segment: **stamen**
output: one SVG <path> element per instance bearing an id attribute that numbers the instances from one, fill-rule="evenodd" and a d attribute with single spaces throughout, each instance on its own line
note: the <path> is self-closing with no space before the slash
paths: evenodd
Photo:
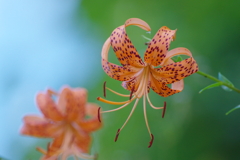
<path id="1" fill-rule="evenodd" d="M 103 85 L 104 98 L 105 97 L 106 99 L 106 80 Z"/>
<path id="2" fill-rule="evenodd" d="M 36 150 L 45 155 L 47 154 L 46 150 L 43 149 L 39 147 L 37 147 Z"/>
<path id="3" fill-rule="evenodd" d="M 164 106 L 162 112 L 162 117 L 163 119 L 165 114 L 166 108 L 166 101 L 164 101 Z"/>
<path id="4" fill-rule="evenodd" d="M 135 86 L 133 86 L 133 87 L 130 94 L 130 100 L 131 100 L 134 90 Z"/>
<path id="5" fill-rule="evenodd" d="M 148 148 L 150 148 L 152 145 L 154 138 L 153 134 L 151 134 L 151 140 L 150 140 Z"/>
<path id="6" fill-rule="evenodd" d="M 119 128 L 116 134 L 115 141 L 116 143 L 117 140 L 121 130 Z"/>
<path id="7" fill-rule="evenodd" d="M 149 45 L 151 43 L 149 42 L 145 42 L 145 45 Z"/>
<path id="8" fill-rule="evenodd" d="M 150 106 L 154 109 L 163 109 L 165 107 L 156 107 L 152 104 L 148 95 L 149 94 L 145 94 L 147 95 L 147 99 L 149 103 Z"/>
<path id="9" fill-rule="evenodd" d="M 98 118 L 99 122 L 101 122 L 100 115 L 100 111 L 101 107 L 99 107 L 98 110 Z"/>
<path id="10" fill-rule="evenodd" d="M 97 101 L 98 100 L 102 102 L 115 105 L 119 105 L 128 103 L 135 99 L 137 97 L 133 97 L 133 99 L 131 100 L 120 102 L 109 101 L 104 99 L 100 97 L 97 97 Z"/>
<path id="11" fill-rule="evenodd" d="M 146 94 L 144 94 L 143 101 L 143 107 L 144 113 L 144 117 L 146 124 L 147 130 L 148 128 L 149 135 L 151 135 L 150 127 L 149 126 L 147 117 L 146 108 Z"/>
<path id="12" fill-rule="evenodd" d="M 129 120 L 133 113 L 138 103 L 139 99 L 137 98 L 131 111 L 128 117 L 123 125 L 120 129 L 121 130 L 122 130 Z"/>
<path id="13" fill-rule="evenodd" d="M 116 111 L 121 109 L 125 107 L 129 104 L 131 103 L 127 103 L 122 106 L 111 110 L 103 111 L 100 113 L 104 113 Z"/>
<path id="14" fill-rule="evenodd" d="M 105 88 L 107 89 L 113 93 L 115 93 L 117 95 L 124 97 L 129 97 L 129 95 L 122 94 L 115 91 L 107 87 Z"/>

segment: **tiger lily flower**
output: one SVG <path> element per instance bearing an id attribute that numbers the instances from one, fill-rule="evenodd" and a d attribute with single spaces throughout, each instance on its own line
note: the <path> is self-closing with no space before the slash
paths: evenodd
<path id="1" fill-rule="evenodd" d="M 148 24 L 143 20 L 136 18 L 131 18 L 126 21 L 125 24 L 115 29 L 106 41 L 103 46 L 101 55 L 102 59 L 102 67 L 108 76 L 116 80 L 122 81 L 122 85 L 125 89 L 130 91 L 129 95 L 121 94 L 109 88 L 105 87 L 104 88 L 120 96 L 129 97 L 129 100 L 122 102 L 116 102 L 107 100 L 100 97 L 97 98 L 98 100 L 109 104 L 122 105 L 118 108 L 106 111 L 99 111 L 99 113 L 103 113 L 116 111 L 125 107 L 135 100 L 133 107 L 128 117 L 122 127 L 117 132 L 115 140 L 116 141 L 120 132 L 124 127 L 132 115 L 137 105 L 140 98 L 143 97 L 143 109 L 145 121 L 151 139 L 149 147 L 151 147 L 154 137 L 149 128 L 146 110 L 146 99 L 151 107 L 155 109 L 163 109 L 162 118 L 164 115 L 166 107 L 166 101 L 163 107 L 156 107 L 152 104 L 148 95 L 150 88 L 162 97 L 167 97 L 182 91 L 184 86 L 183 79 L 188 76 L 198 71 L 198 66 L 191 53 L 188 49 L 182 47 L 173 49 L 169 51 L 170 44 L 175 38 L 176 30 L 171 30 L 165 26 L 161 27 L 149 43 L 144 56 L 144 61 L 143 61 L 126 33 L 126 27 L 133 25 L 137 26 L 147 31 L 151 30 Z M 122 66 L 111 63 L 108 60 L 108 53 L 111 45 L 118 59 Z M 186 55 L 190 58 L 175 63 L 171 58 L 178 55 Z M 171 83 L 171 87 L 167 86 Z"/>
<path id="2" fill-rule="evenodd" d="M 43 138 L 52 138 L 53 140 L 48 146 L 46 151 L 40 147 L 36 149 L 45 155 L 41 158 L 44 160 L 53 160 L 60 158 L 65 160 L 69 156 L 74 156 L 76 160 L 77 157 L 85 159 L 94 159 L 95 156 L 88 155 L 92 138 L 91 139 L 90 133 L 99 129 L 102 125 L 98 120 L 97 114 L 99 106 L 95 104 L 91 103 L 87 103 L 87 92 L 85 89 L 81 88 L 72 89 L 68 87 L 64 87 L 59 93 L 49 90 L 44 93 L 38 93 L 36 98 L 36 102 L 38 107 L 43 114 L 43 116 L 32 115 L 28 115 L 23 118 L 24 124 L 20 132 L 25 135 Z M 58 98 L 57 103 L 54 102 L 53 95 L 54 95 Z"/>

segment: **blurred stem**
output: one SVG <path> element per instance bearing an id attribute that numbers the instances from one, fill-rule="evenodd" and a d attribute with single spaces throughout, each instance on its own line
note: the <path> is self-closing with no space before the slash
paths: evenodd
<path id="1" fill-rule="evenodd" d="M 230 86 L 230 85 L 214 77 L 210 75 L 200 71 L 197 71 L 199 72 L 195 72 L 203 76 L 212 80 L 216 82 L 221 82 L 222 84 L 223 85 L 239 93 L 240 93 L 240 90 L 234 87 L 235 86 Z"/>

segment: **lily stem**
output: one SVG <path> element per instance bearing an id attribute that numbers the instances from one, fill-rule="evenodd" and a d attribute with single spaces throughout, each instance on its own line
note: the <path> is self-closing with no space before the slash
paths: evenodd
<path id="1" fill-rule="evenodd" d="M 212 80 L 216 82 L 219 82 L 223 85 L 239 93 L 240 93 L 240 90 L 236 88 L 235 87 L 228 84 L 210 75 L 206 73 L 199 71 L 195 73 L 199 73 L 197 74 L 201 75 Z"/>

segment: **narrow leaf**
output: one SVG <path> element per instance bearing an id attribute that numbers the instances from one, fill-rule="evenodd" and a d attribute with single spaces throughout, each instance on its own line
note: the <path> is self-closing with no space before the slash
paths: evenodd
<path id="1" fill-rule="evenodd" d="M 231 86 L 234 87 L 234 86 L 231 81 L 230 81 L 223 75 L 219 72 L 218 74 L 218 78 L 219 80 L 224 82 L 225 83 L 226 83 Z M 226 91 L 231 91 L 233 90 L 228 87 L 223 85 L 222 84 L 222 88 Z"/>
<path id="2" fill-rule="evenodd" d="M 235 110 L 240 108 L 240 105 L 239 105 L 235 107 L 226 113 L 226 115 L 227 115 Z"/>
<path id="3" fill-rule="evenodd" d="M 179 62 L 183 60 L 181 56 L 179 55 L 174 57 L 171 59 L 175 62 Z"/>
<path id="4" fill-rule="evenodd" d="M 144 39 L 148 40 L 149 43 L 151 41 L 151 39 L 143 35 L 142 36 Z"/>
<path id="5" fill-rule="evenodd" d="M 222 85 L 222 82 L 218 82 L 213 84 L 212 84 L 206 87 L 199 91 L 199 93 L 202 93 L 204 90 L 212 88 L 217 87 Z"/>

